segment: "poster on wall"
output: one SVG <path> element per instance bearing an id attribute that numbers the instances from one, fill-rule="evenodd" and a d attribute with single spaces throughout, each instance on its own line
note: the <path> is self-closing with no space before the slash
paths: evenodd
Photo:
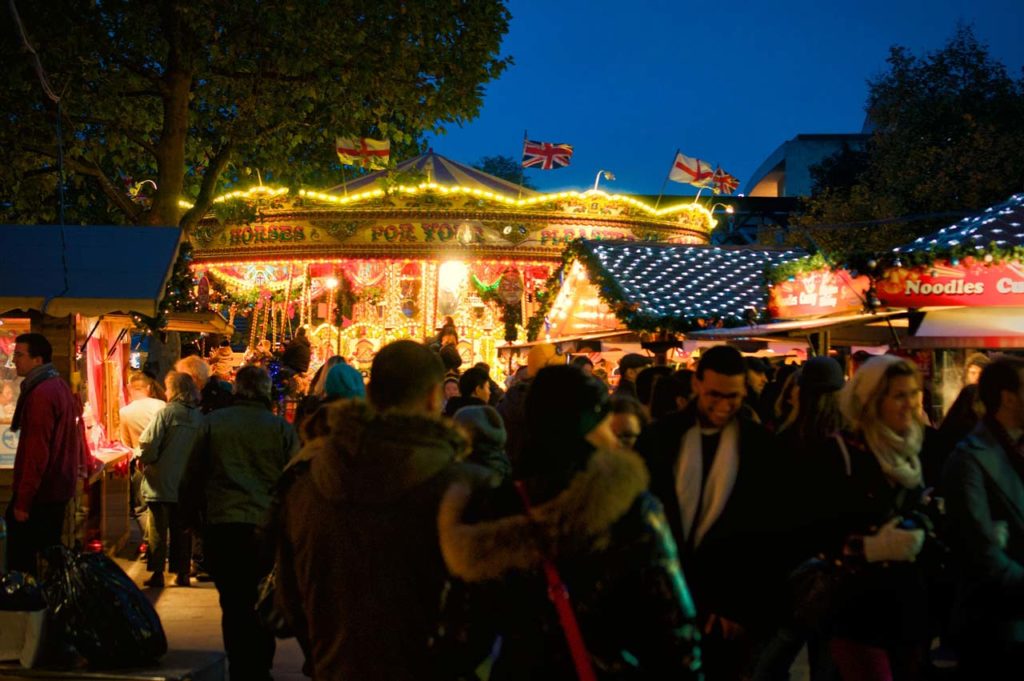
<path id="1" fill-rule="evenodd" d="M 863 309 L 865 297 L 870 284 L 868 277 L 861 275 L 854 278 L 848 270 L 836 270 L 822 269 L 796 275 L 792 281 L 786 281 L 775 284 L 770 290 L 768 310 L 771 317 L 778 320 L 793 319 L 857 312 Z"/>
<path id="2" fill-rule="evenodd" d="M 13 355 L 16 337 L 31 330 L 29 319 L 17 319 L 5 318 L 0 320 L 0 468 L 12 468 L 17 446 L 17 434 L 9 429 L 20 391 L 21 378 L 17 376 L 13 361 Z"/>
<path id="3" fill-rule="evenodd" d="M 993 264 L 977 258 L 965 257 L 954 264 L 948 260 L 937 260 L 931 265 L 894 268 L 888 271 L 877 284 L 878 297 L 885 306 L 895 307 L 919 308 L 933 306 L 1011 306 L 1024 305 L 1024 265 L 1019 261 L 1015 261 Z"/>

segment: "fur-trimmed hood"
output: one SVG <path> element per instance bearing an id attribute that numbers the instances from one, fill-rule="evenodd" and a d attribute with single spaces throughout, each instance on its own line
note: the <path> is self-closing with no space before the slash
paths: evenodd
<path id="1" fill-rule="evenodd" d="M 642 459 L 632 451 L 603 449 L 594 452 L 585 469 L 573 477 L 567 488 L 550 500 L 533 506 L 531 521 L 519 509 L 511 515 L 475 523 L 467 523 L 463 516 L 470 502 L 471 490 L 464 484 L 453 485 L 443 498 L 438 519 L 442 553 L 451 573 L 467 581 L 476 582 L 499 578 L 512 570 L 531 570 L 540 567 L 544 555 L 554 556 L 570 554 L 580 550 L 599 550 L 608 544 L 611 526 L 625 515 L 648 486 L 648 474 Z"/>
<path id="2" fill-rule="evenodd" d="M 303 461 L 310 461 L 310 474 L 313 482 L 322 494 L 333 501 L 368 504 L 386 504 L 402 496 L 408 491 L 440 473 L 468 451 L 468 444 L 464 436 L 441 418 L 390 412 L 379 413 L 361 399 L 335 401 L 325 406 L 326 433 L 309 442 L 296 456 L 290 465 Z"/>

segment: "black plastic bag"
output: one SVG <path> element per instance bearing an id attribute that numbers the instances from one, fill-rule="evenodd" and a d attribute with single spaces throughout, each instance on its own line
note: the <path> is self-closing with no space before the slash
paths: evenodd
<path id="1" fill-rule="evenodd" d="M 102 553 L 83 553 L 55 545 L 47 554 L 49 568 L 44 585 L 47 602 L 68 640 L 91 665 L 98 667 L 125 667 L 146 665 L 164 655 L 167 650 L 166 637 L 157 613 L 144 594 L 113 560 Z"/>
<path id="2" fill-rule="evenodd" d="M 44 609 L 46 605 L 41 589 L 31 574 L 15 571 L 10 571 L 0 581 L 0 611 L 35 611 Z"/>

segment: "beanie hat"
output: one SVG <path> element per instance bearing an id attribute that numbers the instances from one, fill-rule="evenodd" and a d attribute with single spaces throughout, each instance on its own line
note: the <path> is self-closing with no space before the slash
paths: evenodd
<path id="1" fill-rule="evenodd" d="M 833 392 L 841 389 L 844 384 L 844 378 L 842 368 L 836 360 L 827 356 L 816 356 L 811 358 L 803 365 L 798 380 L 798 384 L 801 388 L 805 388 L 819 392 Z"/>
<path id="2" fill-rule="evenodd" d="M 839 405 L 844 418 L 851 427 L 858 429 L 862 427 L 865 412 L 875 396 L 887 371 L 894 365 L 909 363 L 905 359 L 894 355 L 887 354 L 872 356 L 859 368 L 842 390 L 839 396 Z"/>
<path id="3" fill-rule="evenodd" d="M 554 344 L 550 343 L 542 343 L 532 347 L 529 352 L 527 358 L 528 376 L 532 378 L 545 366 L 563 364 L 564 360 Z"/>
<path id="4" fill-rule="evenodd" d="M 345 363 L 338 363 L 329 370 L 325 384 L 325 394 L 330 398 L 351 398 L 355 397 L 364 398 L 366 393 L 362 374 L 355 368 Z"/>
<path id="5" fill-rule="evenodd" d="M 454 421 L 464 426 L 471 436 L 473 451 L 484 454 L 503 453 L 506 445 L 507 435 L 502 418 L 494 408 L 485 405 L 475 406 L 464 406 L 456 411 L 453 417 Z"/>

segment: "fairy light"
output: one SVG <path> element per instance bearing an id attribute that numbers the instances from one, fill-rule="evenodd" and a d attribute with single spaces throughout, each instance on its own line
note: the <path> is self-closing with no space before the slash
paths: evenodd
<path id="1" fill-rule="evenodd" d="M 633 197 L 620 194 L 609 194 L 603 190 L 563 191 L 536 195 L 523 198 L 515 198 L 481 188 L 456 185 L 442 185 L 432 182 L 425 182 L 417 185 L 398 185 L 391 190 L 394 194 L 414 196 L 425 193 L 433 193 L 443 195 L 463 195 L 517 208 L 526 208 L 546 203 L 568 200 L 591 201 L 596 198 L 608 203 L 622 203 L 633 207 L 654 218 L 666 218 L 687 213 L 692 220 L 704 225 L 709 233 L 716 223 L 711 211 L 696 202 L 683 202 L 663 208 L 656 208 Z M 352 205 L 381 198 L 387 193 L 382 189 L 376 188 L 344 195 L 302 188 L 295 192 L 299 197 L 337 206 Z M 258 186 L 249 189 L 230 192 L 214 199 L 214 203 L 235 199 L 271 198 L 289 193 L 289 189 Z M 182 201 L 180 205 L 191 209 L 192 204 Z"/>
<path id="2" fill-rule="evenodd" d="M 1012 195 L 1007 201 L 989 207 L 979 214 L 967 217 L 934 233 L 916 239 L 911 243 L 891 249 L 894 254 L 906 254 L 925 251 L 938 252 L 955 249 L 959 246 L 970 248 L 977 252 L 983 252 L 994 246 L 999 248 L 1016 247 L 1024 247 L 1024 193 Z"/>
<path id="3" fill-rule="evenodd" d="M 767 286 L 764 274 L 767 267 L 779 265 L 802 257 L 804 253 L 793 250 L 781 251 L 684 245 L 622 244 L 595 242 L 587 246 L 597 258 L 603 268 L 623 290 L 624 301 L 636 305 L 637 314 L 656 318 L 719 319 L 728 324 L 743 324 L 751 307 L 759 314 L 763 311 L 767 297 Z M 555 304 L 564 303 L 561 291 Z M 570 274 L 577 273 L 578 260 Z"/>

